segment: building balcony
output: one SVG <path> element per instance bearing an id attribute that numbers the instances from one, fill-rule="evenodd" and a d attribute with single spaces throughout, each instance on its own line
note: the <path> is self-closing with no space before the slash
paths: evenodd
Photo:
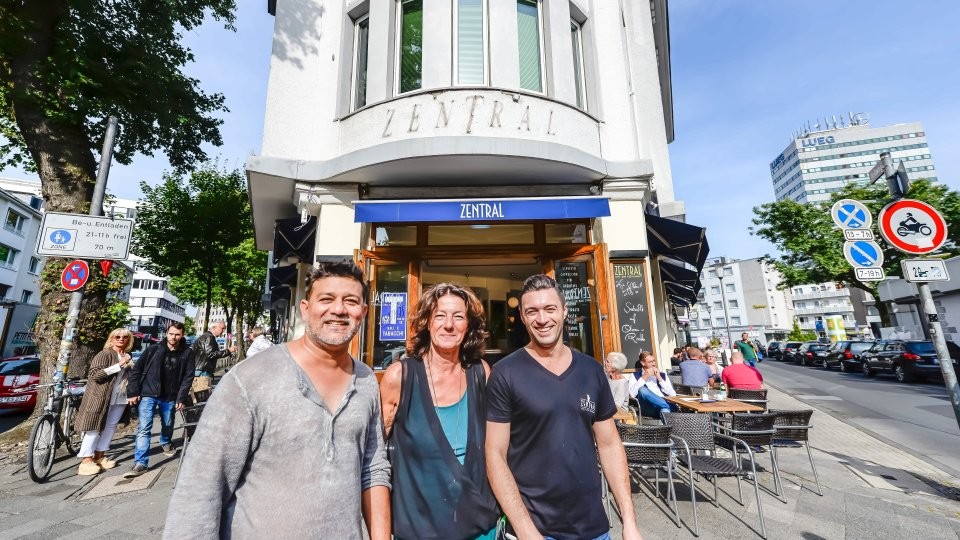
<path id="1" fill-rule="evenodd" d="M 795 308 L 794 315 L 817 315 L 837 313 L 852 313 L 854 308 L 850 305 L 830 305 L 826 306 L 801 308 Z"/>
<path id="2" fill-rule="evenodd" d="M 811 300 L 829 298 L 833 298 L 850 297 L 850 289 L 840 289 L 838 290 L 818 291 L 809 293 L 799 294 L 792 294 L 791 296 L 793 300 Z"/>

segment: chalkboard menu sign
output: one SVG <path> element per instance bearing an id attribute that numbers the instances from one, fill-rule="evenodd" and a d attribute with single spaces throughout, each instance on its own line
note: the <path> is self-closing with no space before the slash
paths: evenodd
<path id="1" fill-rule="evenodd" d="M 652 340 L 648 299 L 645 277 L 645 265 L 641 263 L 613 263 L 613 272 L 621 349 L 628 359 L 628 366 L 632 366 L 639 358 L 639 353 L 643 350 L 652 351 Z"/>

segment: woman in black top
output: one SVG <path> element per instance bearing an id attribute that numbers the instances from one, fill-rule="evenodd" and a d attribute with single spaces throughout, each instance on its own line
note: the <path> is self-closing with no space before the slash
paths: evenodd
<path id="1" fill-rule="evenodd" d="M 490 367 L 481 359 L 487 337 L 482 304 L 471 289 L 444 282 L 426 289 L 419 300 L 412 324 L 413 334 L 412 355 L 388 367 L 381 382 L 381 397 L 385 431 L 392 447 L 391 458 L 393 473 L 391 496 L 393 535 L 400 540 L 440 540 L 493 539 L 500 511 L 487 481 L 484 451 L 486 418 L 485 389 Z"/>

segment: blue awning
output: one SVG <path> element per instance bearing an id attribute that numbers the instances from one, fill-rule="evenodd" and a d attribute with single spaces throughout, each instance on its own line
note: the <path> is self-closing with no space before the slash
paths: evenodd
<path id="1" fill-rule="evenodd" d="M 353 203 L 355 207 L 355 222 L 361 223 L 382 222 L 456 222 L 567 219 L 579 219 L 610 216 L 609 199 L 604 197 L 572 197 L 568 198 L 516 198 L 494 199 L 358 201 Z"/>

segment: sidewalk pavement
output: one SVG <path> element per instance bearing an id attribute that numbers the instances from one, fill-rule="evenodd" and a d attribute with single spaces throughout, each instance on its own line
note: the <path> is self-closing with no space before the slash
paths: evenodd
<path id="1" fill-rule="evenodd" d="M 805 450 L 788 448 L 778 452 L 787 502 L 781 502 L 762 488 L 774 485 L 770 472 L 760 473 L 762 503 L 768 538 L 839 539 L 884 538 L 960 539 L 960 480 L 825 413 L 815 409 L 811 444 L 824 495 L 817 496 Z M 50 480 L 43 484 L 32 483 L 25 471 L 22 453 L 0 456 L 0 540 L 18 538 L 43 539 L 128 539 L 160 537 L 180 455 L 164 457 L 154 436 L 150 473 L 129 481 L 121 477 L 132 465 L 133 434 L 121 434 L 114 441 L 114 453 L 119 460 L 119 466 L 96 477 L 77 477 L 77 461 L 61 450 Z M 701 480 L 698 498 L 702 540 L 759 538 L 759 524 L 752 484 L 744 485 L 744 507 L 737 504 L 735 480 L 720 479 L 720 507 L 712 505 L 712 485 Z M 644 484 L 632 499 L 645 539 L 693 538 L 693 521 L 688 489 L 680 481 L 676 482 L 682 528 L 673 523 L 673 512 Z M 811 407 L 774 388 L 768 390 L 772 409 L 803 409 Z M 613 538 L 621 539 L 621 524 L 612 512 Z M 769 468 L 769 454 L 758 454 L 759 465 Z M 180 429 L 176 429 L 174 442 L 180 444 Z"/>

